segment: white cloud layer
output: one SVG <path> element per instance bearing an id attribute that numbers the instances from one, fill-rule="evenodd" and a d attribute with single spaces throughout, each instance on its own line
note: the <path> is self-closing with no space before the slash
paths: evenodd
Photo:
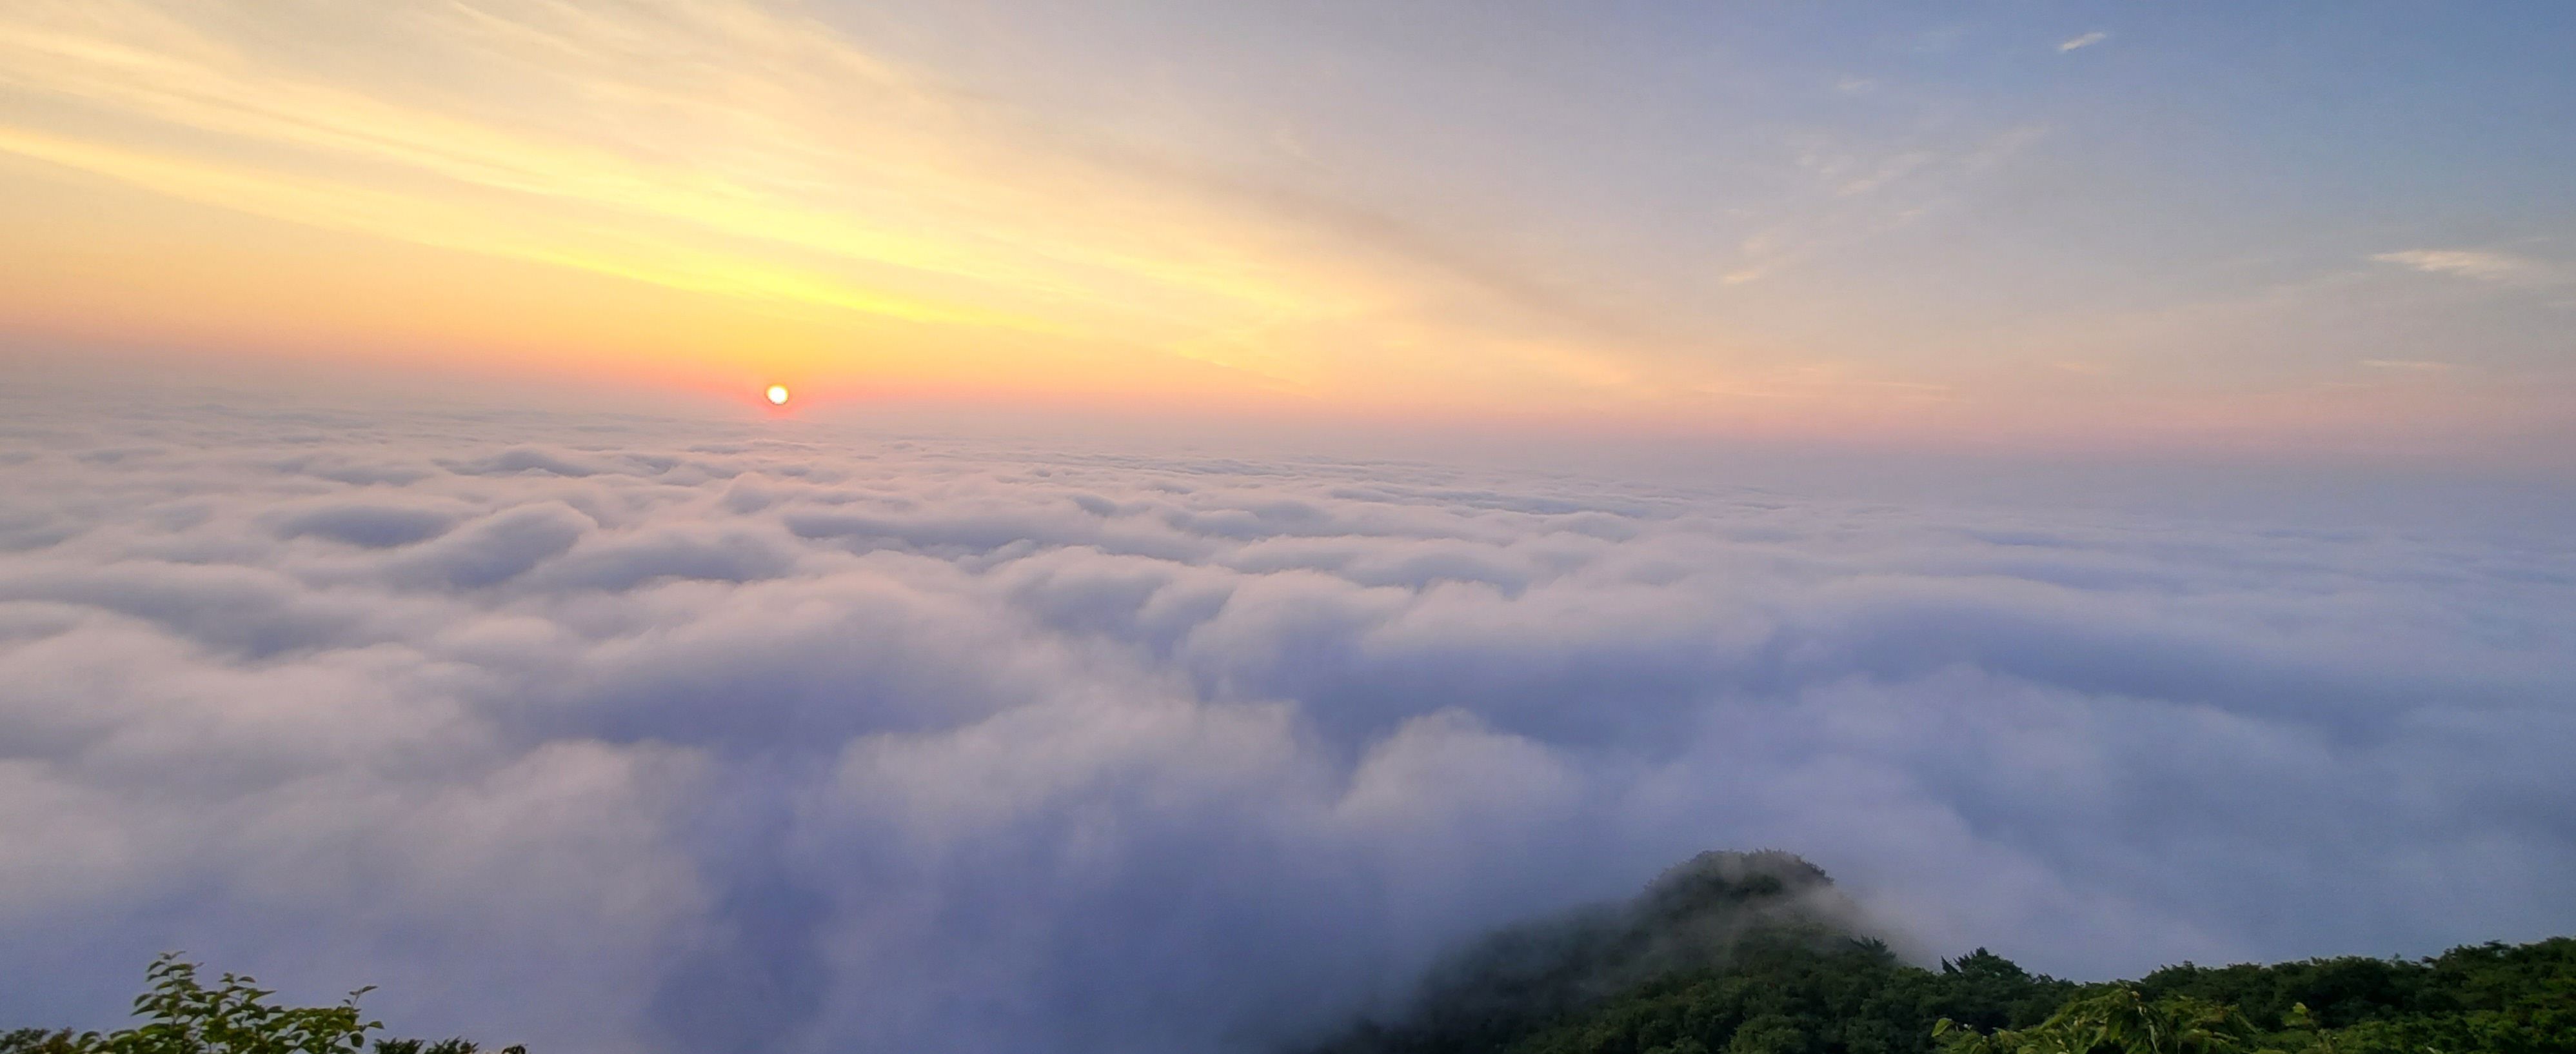
<path id="1" fill-rule="evenodd" d="M 1130 457 L 803 430 L 520 415 L 384 418 L 135 408 L 110 418 L 17 409 L 0 468 L 0 947 L 0 1024 L 111 1024 L 151 953 L 176 947 L 316 997 L 372 981 L 376 1008 L 405 1031 L 529 1041 L 540 1051 L 1252 1050 L 1392 996 L 1438 948 L 1503 920 L 1630 890 L 1698 849 L 1784 847 L 1820 861 L 1919 953 L 1990 945 L 2039 968 L 2098 977 L 2176 960 L 2403 952 L 2576 930 L 2576 569 L 2565 546 L 2430 532 L 2253 530 L 2133 517 L 1954 512 L 1379 462 Z"/>

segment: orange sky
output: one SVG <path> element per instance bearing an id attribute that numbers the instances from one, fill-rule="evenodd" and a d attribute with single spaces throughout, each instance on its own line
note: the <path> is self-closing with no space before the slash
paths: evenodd
<path id="1" fill-rule="evenodd" d="M 1252 408 L 1820 435 L 2338 437 L 2401 426 L 2426 435 L 2555 427 L 2564 402 L 2516 398 L 2509 377 L 2408 349 L 2245 357 L 2225 347 L 2332 343 L 2337 308 L 2398 282 L 2431 311 L 2488 256 L 2384 254 L 2242 292 L 2142 305 L 2124 293 L 2057 308 L 1982 314 L 1942 297 L 1955 272 L 1989 271 L 1996 290 L 2043 283 L 1994 261 L 1938 260 L 1890 278 L 1883 245 L 2050 143 L 2052 127 L 2002 116 L 1943 145 L 1820 153 L 1815 132 L 1787 131 L 1783 151 L 1816 187 L 1708 211 L 1754 224 L 1686 267 L 1616 247 L 1655 232 L 1606 231 L 1617 188 L 1517 201 L 1508 168 L 1456 186 L 1457 212 L 1377 206 L 1326 191 L 1408 157 L 1402 142 L 1326 157 L 1283 115 L 1228 122 L 1225 102 L 1169 91 L 1131 109 L 1018 96 L 868 42 L 817 6 L 708 0 L 584 6 L 528 0 L 346 5 L 83 0 L 13 4 L 0 15 L 0 327 L 49 341 L 145 343 L 213 356 L 291 355 L 463 364 L 748 394 L 775 380 L 812 393 L 1032 398 L 1057 402 Z M 1542 161 L 1556 145 L 1488 132 L 1485 147 Z"/>

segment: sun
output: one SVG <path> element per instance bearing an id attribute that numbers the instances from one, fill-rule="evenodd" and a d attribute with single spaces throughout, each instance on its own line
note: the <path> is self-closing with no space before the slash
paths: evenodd
<path id="1" fill-rule="evenodd" d="M 771 385 L 766 390 L 766 398 L 771 404 L 782 406 L 789 400 L 789 390 L 782 385 Z"/>

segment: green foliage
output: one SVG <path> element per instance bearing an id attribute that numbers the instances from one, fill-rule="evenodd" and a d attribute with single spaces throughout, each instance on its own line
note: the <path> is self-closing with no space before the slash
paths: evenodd
<path id="1" fill-rule="evenodd" d="M 1985 1035 L 1945 1018 L 1935 1023 L 1932 1033 L 1944 1054 L 2239 1054 L 2253 1049 L 2256 1031 L 2236 1008 L 2186 995 L 2150 1001 L 2134 988 L 2117 986 L 2070 1001 L 2040 1024 L 2026 1030 L 2001 1030 Z"/>
<path id="2" fill-rule="evenodd" d="M 1935 971 L 1906 965 L 1878 942 L 1823 936 L 1806 927 L 1778 927 L 1745 935 L 1724 962 L 1680 971 L 1533 1023 L 1450 1020 L 1412 1021 L 1358 1030 L 1322 1048 L 1319 1054 L 1627 1054 L 1929 1054 L 1930 1029 L 1943 1016 L 1992 1027 L 2038 1023 L 2077 986 L 2031 974 L 1984 950 Z"/>
<path id="3" fill-rule="evenodd" d="M 2414 961 L 2349 958 L 2212 969 L 2186 965 L 2155 971 L 2139 983 L 2150 994 L 2184 994 L 2239 1006 L 2256 1026 L 2271 1034 L 2266 1045 L 2288 1052 L 2330 1051 L 2334 1054 L 2544 1054 L 2576 1051 L 2576 939 L 2559 938 L 2516 947 L 2496 943 L 2458 948 L 2438 957 Z"/>
<path id="4" fill-rule="evenodd" d="M 2569 1054 L 2576 1051 L 2576 939 L 2469 947 L 2419 961 L 2344 958 L 2261 966 L 2169 967 L 2135 982 L 2082 986 L 2033 974 L 1983 949 L 1928 970 L 1903 964 L 1875 942 L 1818 939 L 1778 929 L 1745 938 L 1726 962 L 1673 972 L 1536 1020 L 1409 1020 L 1357 1028 L 1314 1054 L 2016 1054 Z"/>
<path id="5" fill-rule="evenodd" d="M 85 1048 L 79 1045 L 82 1038 L 67 1030 L 50 1031 L 36 1028 L 24 1028 L 0 1034 L 0 1054 L 80 1054 Z"/>
<path id="6" fill-rule="evenodd" d="M 133 1001 L 134 1014 L 144 1023 L 108 1034 L 25 1029 L 0 1035 L 0 1054 L 361 1054 L 369 1048 L 369 1033 L 382 1029 L 382 1023 L 363 1018 L 356 1003 L 373 986 L 358 988 L 335 1007 L 282 1007 L 268 1001 L 276 992 L 258 987 L 253 977 L 224 972 L 211 987 L 200 980 L 198 966 L 169 952 L 156 959 L 146 971 L 148 990 Z M 380 1039 L 373 1044 L 377 1054 L 476 1054 L 478 1047 L 460 1038 L 424 1045 L 419 1041 Z M 524 1048 L 512 1046 L 501 1054 L 526 1054 Z"/>
<path id="7" fill-rule="evenodd" d="M 1624 990 L 1658 991 L 1744 960 L 1806 965 L 1812 952 L 1894 964 L 1883 945 L 1847 938 L 1827 921 L 1830 881 L 1821 870 L 1789 853 L 1705 853 L 1668 870 L 1630 902 L 1592 907 L 1500 931 L 1445 962 L 1428 977 L 1411 1019 L 1391 1027 L 1358 1029 L 1331 1050 L 1353 1054 L 1444 1054 L 1451 1051 L 1492 1051 Z M 1692 1037 L 1660 1017 L 1665 1002 L 1630 1007 L 1621 1020 L 1639 1029 L 1640 1052 Z M 1791 1042 L 1786 1032 L 1766 1040 L 1748 1034 L 1746 1044 Z M 1711 1051 L 1727 1049 L 1723 1040 L 1708 1045 Z"/>
<path id="8" fill-rule="evenodd" d="M 2576 938 L 2465 947 L 2424 960 L 2322 959 L 2265 966 L 2169 966 L 2135 982 L 2084 986 L 2032 974 L 1983 948 L 1930 970 L 1904 964 L 1879 942 L 1845 937 L 1794 914 L 1740 912 L 1780 894 L 1759 871 L 1731 870 L 1681 899 L 1647 900 L 1653 910 L 1519 934 L 1485 949 L 1513 956 L 1473 964 L 1411 1019 L 1357 1027 L 1313 1054 L 2569 1054 L 2576 1051 Z M 480 1054 L 474 1042 L 372 1037 L 382 1026 L 359 1013 L 360 988 L 335 1007 L 279 1007 L 253 978 L 226 973 L 208 986 L 193 963 L 165 954 L 147 970 L 148 991 L 133 1002 L 140 1025 L 108 1034 L 36 1029 L 0 1033 L 0 1054 L 366 1054 Z M 1698 952 L 1677 954 L 1659 930 L 1691 930 Z M 1708 942 L 1712 919 L 1726 920 L 1722 941 Z"/>

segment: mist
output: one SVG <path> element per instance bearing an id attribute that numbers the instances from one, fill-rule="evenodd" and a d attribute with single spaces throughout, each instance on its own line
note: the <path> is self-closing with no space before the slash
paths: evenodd
<path id="1" fill-rule="evenodd" d="M 460 406 L 382 412 L 194 393 L 101 400 L 12 390 L 0 470 L 0 978 L 0 1023 L 113 1025 L 151 955 L 174 948 L 317 1000 L 371 982 L 370 1008 L 402 1033 L 482 1035 L 544 1051 L 1268 1051 L 1408 1006 L 1431 969 L 1498 927 L 1629 896 L 1703 850 L 1784 848 L 1830 871 L 1850 917 L 1922 960 L 1984 946 L 2058 975 L 2107 978 L 2175 961 L 2404 953 L 2566 932 L 2576 920 L 2575 786 L 2576 576 L 2552 489 L 2460 483 L 2441 513 L 2376 519 L 2369 478 L 2304 505 L 2217 469 L 2126 473 L 1959 462 L 1946 483 L 1867 452 L 1650 464 L 1609 453 L 1367 453 L 1276 435 L 1168 443 L 873 422 Z"/>

